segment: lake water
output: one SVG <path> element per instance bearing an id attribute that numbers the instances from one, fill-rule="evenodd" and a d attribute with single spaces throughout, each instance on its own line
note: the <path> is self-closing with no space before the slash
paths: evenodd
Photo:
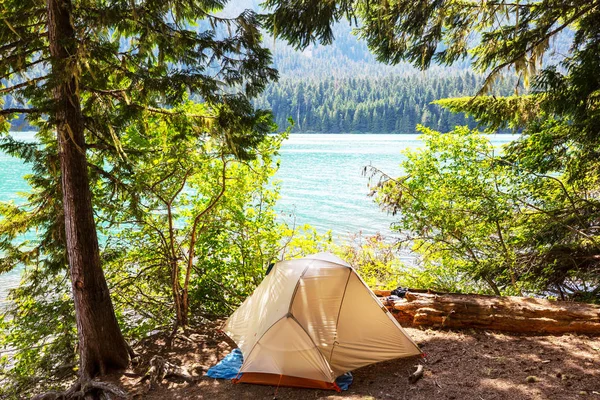
<path id="1" fill-rule="evenodd" d="M 323 134 L 292 134 L 284 143 L 281 150 L 281 165 L 276 177 L 281 183 L 281 198 L 276 208 L 283 219 L 296 225 L 311 224 L 321 233 L 331 230 L 336 238 L 343 238 L 349 234 L 361 231 L 365 234 L 381 233 L 390 236 L 390 224 L 396 219 L 381 211 L 369 196 L 369 181 L 362 173 L 364 166 L 372 165 L 393 176 L 401 174 L 399 164 L 402 159 L 401 151 L 407 148 L 414 148 L 421 145 L 417 135 Z M 8 155 L 0 153 L 0 200 L 20 202 L 19 192 L 27 192 L 28 186 L 22 177 L 30 172 L 29 168 Z M 0 304 L 10 288 L 19 283 L 19 272 L 13 271 L 0 276 Z M 492 136 L 492 141 L 498 146 L 513 139 L 510 135 Z M 16 137 L 33 141 L 33 133 L 16 133 Z"/>
<path id="2" fill-rule="evenodd" d="M 283 214 L 293 214 L 285 218 L 290 222 L 295 220 L 296 224 L 311 224 L 320 232 L 331 230 L 335 236 L 343 236 L 361 231 L 366 234 L 371 234 L 376 232 L 389 233 L 389 227 L 394 218 L 380 211 L 369 194 L 369 179 L 362 174 L 365 166 L 372 165 L 392 175 L 397 175 L 401 173 L 399 166 L 402 157 L 400 153 L 403 149 L 416 147 L 421 144 L 416 135 L 394 135 L 342 134 L 338 135 L 304 134 L 293 134 L 283 145 L 281 152 L 281 166 L 276 176 L 281 182 L 281 198 L 277 207 Z"/>

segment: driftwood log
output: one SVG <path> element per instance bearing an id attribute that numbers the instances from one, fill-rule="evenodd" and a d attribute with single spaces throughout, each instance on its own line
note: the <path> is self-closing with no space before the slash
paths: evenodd
<path id="1" fill-rule="evenodd" d="M 519 297 L 431 293 L 410 290 L 403 299 L 391 302 L 384 299 L 383 303 L 402 325 L 454 328 L 470 328 L 529 333 L 567 333 L 600 334 L 600 306 L 583 303 L 559 301 L 552 301 L 544 299 Z M 390 291 L 375 290 L 376 295 L 386 297 L 390 295 Z"/>

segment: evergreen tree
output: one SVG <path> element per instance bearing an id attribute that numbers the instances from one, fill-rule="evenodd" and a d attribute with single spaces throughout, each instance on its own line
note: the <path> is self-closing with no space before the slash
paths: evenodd
<path id="1" fill-rule="evenodd" d="M 104 175 L 109 188 L 120 190 L 116 177 L 120 171 L 128 171 L 127 153 L 137 150 L 121 146 L 119 135 L 125 129 L 151 115 L 163 116 L 166 121 L 177 117 L 171 107 L 184 101 L 188 93 L 195 93 L 217 112 L 196 116 L 199 130 L 209 119 L 227 139 L 233 152 L 242 158 L 248 154 L 244 148 L 256 144 L 267 133 L 263 130 L 236 129 L 254 125 L 257 113 L 248 103 L 277 73 L 267 66 L 271 63 L 270 53 L 262 47 L 255 13 L 247 11 L 229 20 L 209 14 L 222 8 L 223 3 L 208 1 L 143 2 L 76 0 L 20 1 L 10 0 L 2 3 L 3 23 L 0 27 L 0 76 L 3 80 L 0 93 L 12 95 L 19 102 L 0 110 L 1 123 L 20 113 L 39 128 L 40 150 L 33 151 L 31 147 L 8 138 L 4 140 L 2 149 L 40 166 L 33 182 L 34 190 L 52 190 L 52 199 L 35 197 L 28 205 L 46 216 L 37 228 L 52 230 L 48 235 L 59 239 L 65 251 L 49 254 L 43 243 L 34 249 L 42 263 L 55 265 L 68 260 L 78 330 L 81 384 L 99 374 L 126 367 L 129 360 L 128 348 L 117 324 L 100 261 L 89 175 L 91 170 Z M 6 227 L 1 233 L 4 265 L 15 266 L 15 258 L 27 259 L 28 255 L 13 246 L 14 228 Z M 48 172 L 60 170 L 60 181 L 44 179 Z M 105 155 L 118 155 L 107 172 Z M 57 215 L 64 216 L 64 223 L 46 224 L 46 220 L 55 220 Z M 187 27 L 198 20 L 203 20 L 196 31 Z M 5 218 L 18 211 L 12 208 L 4 213 Z M 55 133 L 58 147 L 50 140 Z M 2 123 L 3 130 L 8 130 L 8 123 Z M 57 202 L 62 211 L 57 214 Z M 94 387 L 83 386 L 94 392 Z"/>

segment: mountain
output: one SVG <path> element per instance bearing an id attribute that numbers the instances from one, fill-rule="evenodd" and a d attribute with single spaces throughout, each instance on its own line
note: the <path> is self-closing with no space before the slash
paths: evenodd
<path id="1" fill-rule="evenodd" d="M 451 67 L 434 65 L 426 71 L 421 71 L 406 63 L 393 66 L 379 63 L 369 51 L 365 43 L 352 34 L 352 28 L 346 23 L 339 23 L 334 27 L 335 41 L 329 46 L 313 45 L 302 51 L 297 51 L 282 42 L 274 42 L 271 37 L 264 40 L 274 54 L 274 66 L 280 71 L 280 80 L 270 85 L 255 103 L 258 107 L 272 110 L 280 129 L 287 129 L 289 117 L 294 120 L 293 132 L 344 133 L 414 133 L 417 124 L 423 124 L 441 131 L 448 131 L 458 125 L 476 126 L 463 115 L 455 115 L 432 103 L 435 99 L 475 95 L 482 85 L 484 77 L 470 71 L 468 59 Z M 496 85 L 495 94 L 500 95 L 512 94 L 517 78 L 509 77 L 505 81 Z"/>

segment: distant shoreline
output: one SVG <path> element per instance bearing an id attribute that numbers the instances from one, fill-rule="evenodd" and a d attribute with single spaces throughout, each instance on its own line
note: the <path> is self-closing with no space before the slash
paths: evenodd
<path id="1" fill-rule="evenodd" d="M 419 135 L 420 133 L 416 131 L 411 133 L 405 132 L 326 132 L 304 131 L 299 132 L 290 132 L 290 135 L 298 135 L 302 134 L 319 135 Z M 23 129 L 18 129 L 14 130 L 11 128 L 8 133 L 36 133 L 39 131 L 31 129 L 27 130 Z M 509 131 L 502 131 L 490 134 L 491 135 L 515 135 L 519 134 Z"/>

